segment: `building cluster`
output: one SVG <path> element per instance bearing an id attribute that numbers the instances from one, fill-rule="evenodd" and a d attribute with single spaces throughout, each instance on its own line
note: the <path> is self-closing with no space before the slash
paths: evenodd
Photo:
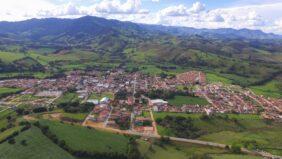
<path id="1" fill-rule="evenodd" d="M 141 73 L 129 73 L 122 70 L 114 70 L 105 72 L 93 71 L 86 72 L 82 71 L 73 71 L 66 76 L 53 79 L 10 79 L 0 81 L 0 87 L 15 87 L 24 89 L 21 95 L 31 95 L 36 97 L 31 104 L 44 103 L 48 104 L 61 96 L 65 92 L 69 90 L 75 90 L 82 102 L 88 102 L 96 105 L 88 119 L 94 122 L 103 123 L 107 126 L 112 127 L 117 127 L 119 121 L 127 121 L 129 117 L 131 121 L 133 117 L 141 114 L 143 110 L 148 107 L 154 111 L 159 112 L 172 112 L 209 113 L 230 113 L 234 112 L 239 113 L 262 113 L 265 118 L 274 119 L 282 119 L 282 101 L 275 99 L 268 99 L 262 96 L 258 96 L 253 93 L 238 86 L 228 85 L 224 85 L 219 83 L 207 84 L 205 74 L 199 71 L 192 71 L 180 74 L 173 77 L 161 77 L 145 75 Z M 133 94 L 137 92 L 148 92 L 153 89 L 162 89 L 170 91 L 174 91 L 181 87 L 188 87 L 197 85 L 197 89 L 193 91 L 195 95 L 206 99 L 210 104 L 202 106 L 197 104 L 191 105 L 174 106 L 162 99 L 150 99 L 142 95 L 136 99 Z M 126 90 L 127 94 L 127 100 L 112 101 L 107 98 L 99 99 L 95 99 L 89 98 L 92 93 L 102 94 L 106 92 L 116 93 L 121 90 Z M 17 97 L 12 96 L 7 98 L 7 102 L 12 101 L 19 103 L 24 103 L 24 98 L 12 99 Z M 143 119 L 138 117 L 136 124 L 140 123 Z M 142 102 L 144 99 L 148 101 L 148 105 Z M 45 99 L 43 103 L 40 99 Z"/>

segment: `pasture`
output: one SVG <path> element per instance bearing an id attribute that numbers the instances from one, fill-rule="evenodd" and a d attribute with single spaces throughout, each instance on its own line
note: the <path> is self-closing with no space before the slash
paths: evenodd
<path id="1" fill-rule="evenodd" d="M 32 128 L 26 131 L 19 134 L 19 136 L 15 137 L 16 144 L 10 144 L 7 142 L 0 144 L 0 158 L 3 159 L 18 159 L 19 157 L 23 159 L 72 159 L 76 159 L 67 152 L 59 147 L 41 133 L 41 132 L 38 128 L 34 127 L 32 127 Z M 25 144 L 23 144 L 23 141 L 25 141 Z"/>
<path id="2" fill-rule="evenodd" d="M 66 124 L 63 124 L 59 122 L 44 120 L 40 120 L 40 124 L 49 126 L 51 132 L 57 135 L 58 138 L 65 141 L 68 146 L 75 150 L 81 150 L 96 153 L 94 152 L 106 153 L 104 152 L 111 153 L 109 152 L 115 153 L 126 154 L 128 139 L 128 138 L 122 135 L 115 134 L 98 130 L 94 129 L 89 129 L 84 127 Z"/>

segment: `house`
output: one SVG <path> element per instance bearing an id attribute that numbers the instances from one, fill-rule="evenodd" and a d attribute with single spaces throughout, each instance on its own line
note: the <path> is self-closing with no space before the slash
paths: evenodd
<path id="1" fill-rule="evenodd" d="M 162 106 L 162 105 L 166 106 L 168 103 L 168 102 L 161 99 L 153 99 L 155 100 L 150 100 L 149 103 L 150 106 Z"/>
<path id="2" fill-rule="evenodd" d="M 99 104 L 99 100 L 95 99 L 91 99 L 87 100 L 87 103 L 91 103 L 95 105 Z"/>
<path id="3" fill-rule="evenodd" d="M 107 97 L 103 97 L 100 101 L 100 103 L 105 104 L 105 103 L 109 103 L 110 99 Z"/>

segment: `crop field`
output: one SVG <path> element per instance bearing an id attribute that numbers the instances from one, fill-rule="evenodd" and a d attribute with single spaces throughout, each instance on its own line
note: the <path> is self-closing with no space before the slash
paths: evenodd
<path id="1" fill-rule="evenodd" d="M 209 104 L 205 99 L 197 97 L 183 96 L 176 96 L 172 99 L 170 99 L 168 100 L 169 104 L 177 106 L 182 106 L 186 104 L 189 105 L 207 105 Z"/>
<path id="2" fill-rule="evenodd" d="M 48 125 L 50 129 L 50 131 L 57 135 L 59 139 L 65 140 L 66 144 L 70 147 L 75 150 L 82 150 L 90 152 L 111 152 L 116 153 L 125 154 L 127 149 L 128 138 L 124 136 L 107 132 L 100 131 L 98 130 L 94 130 L 79 126 L 74 126 L 66 124 L 63 124 L 59 122 L 49 121 L 45 120 L 41 120 L 40 123 L 44 125 Z"/>
<path id="3" fill-rule="evenodd" d="M 15 137 L 16 144 L 10 144 L 7 142 L 0 144 L 0 158 L 3 159 L 18 159 L 20 155 L 22 159 L 28 159 L 74 159 L 74 157 L 72 156 L 67 152 L 59 147 L 41 133 L 41 132 L 38 128 L 32 127 L 32 128 L 26 131 L 19 134 L 19 136 Z M 26 144 L 22 144 L 22 140 L 26 140 Z"/>

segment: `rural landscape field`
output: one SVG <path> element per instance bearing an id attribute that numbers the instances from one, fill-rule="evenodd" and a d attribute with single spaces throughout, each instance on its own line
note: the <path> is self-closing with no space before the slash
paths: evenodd
<path id="1" fill-rule="evenodd" d="M 179 0 L 175 1 L 163 0 L 87 0 L 83 1 L 65 0 L 11 0 L 0 2 L 0 35 L 0 159 L 282 159 L 282 11 L 282 1 L 237 0 L 231 1 L 220 0 L 215 2 L 210 0 L 194 1 Z"/>

